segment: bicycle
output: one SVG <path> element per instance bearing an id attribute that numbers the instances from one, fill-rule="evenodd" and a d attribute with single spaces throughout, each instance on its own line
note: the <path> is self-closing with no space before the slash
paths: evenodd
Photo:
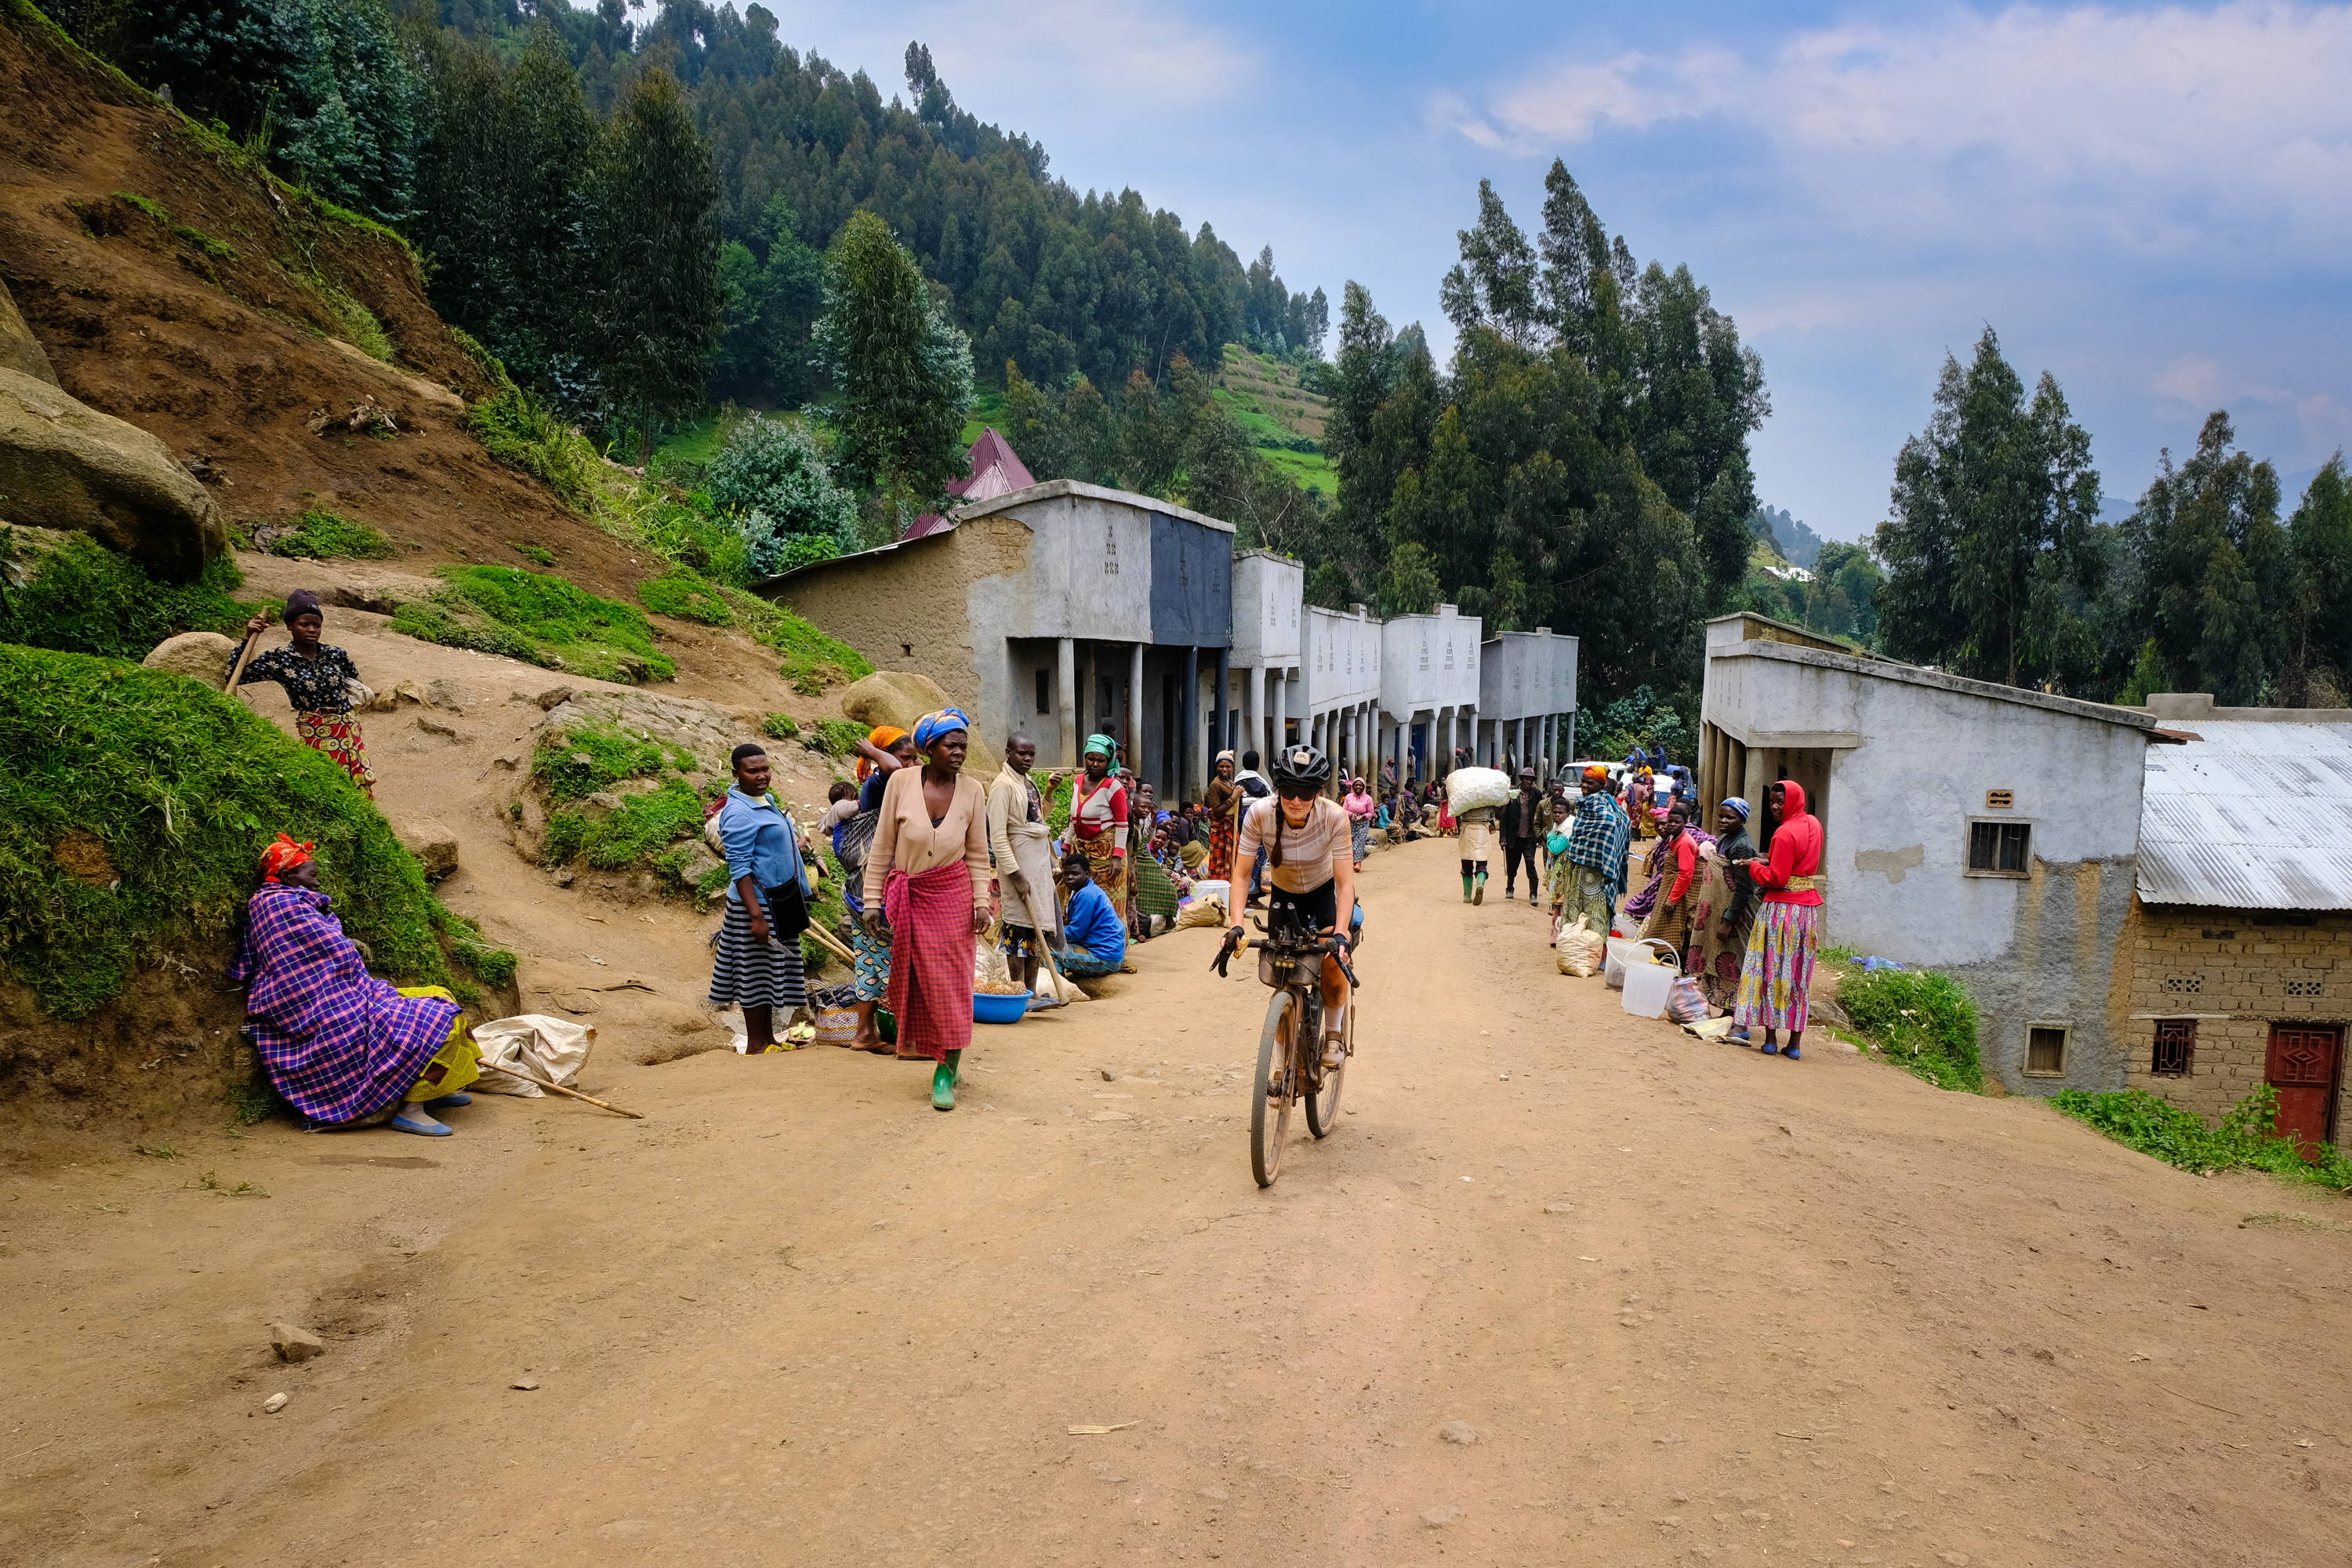
<path id="1" fill-rule="evenodd" d="M 1286 921 L 1269 931 L 1262 920 L 1257 926 L 1266 940 L 1235 942 L 1230 933 L 1213 967 L 1223 977 L 1234 954 L 1254 948 L 1260 950 L 1259 977 L 1274 990 L 1262 1032 L 1251 1121 L 1251 1161 L 1254 1178 L 1262 1189 L 1277 1178 L 1293 1109 L 1303 1100 L 1309 1131 L 1318 1142 L 1336 1130 L 1347 1062 L 1353 1051 L 1353 1028 L 1358 1008 L 1349 1005 L 1342 1028 L 1342 1059 L 1335 1068 L 1322 1065 L 1320 966 L 1326 956 L 1337 961 L 1353 993 L 1360 984 L 1348 961 L 1349 944 Z"/>

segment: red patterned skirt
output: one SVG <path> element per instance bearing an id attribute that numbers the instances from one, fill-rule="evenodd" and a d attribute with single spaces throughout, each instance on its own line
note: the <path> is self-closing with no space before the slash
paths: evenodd
<path id="1" fill-rule="evenodd" d="M 971 871 L 960 858 L 913 877 L 893 868 L 885 883 L 884 910 L 893 933 L 887 991 L 888 1006 L 896 1020 L 898 1057 L 944 1060 L 948 1053 L 968 1047 L 971 1037 L 976 937 L 971 929 L 973 905 Z"/>
<path id="2" fill-rule="evenodd" d="M 347 710 L 342 714 L 299 710 L 295 716 L 297 736 L 311 748 L 320 751 L 343 769 L 363 794 L 372 798 L 375 777 L 368 763 L 362 729 L 354 715 Z"/>

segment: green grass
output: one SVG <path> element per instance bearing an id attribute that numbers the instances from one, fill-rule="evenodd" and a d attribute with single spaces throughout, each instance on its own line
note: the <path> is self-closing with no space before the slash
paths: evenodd
<path id="1" fill-rule="evenodd" d="M 706 779 L 698 787 L 683 777 L 663 775 L 669 770 L 690 774 L 698 765 L 691 754 L 609 724 L 590 721 L 541 741 L 534 755 L 532 778 L 551 802 L 541 858 L 550 867 L 580 862 L 600 870 L 653 869 L 669 893 L 696 894 L 684 875 L 693 845 L 706 820 L 705 802 L 724 786 L 721 779 Z M 635 779 L 661 778 L 657 789 L 624 795 L 617 808 L 599 814 L 583 804 L 592 795 Z"/>
<path id="2" fill-rule="evenodd" d="M 2182 1170 L 2197 1173 L 2242 1168 L 2255 1169 L 2341 1191 L 2352 1190 L 2352 1157 L 2331 1145 L 2319 1146 L 2308 1162 L 2296 1143 L 2275 1133 L 2276 1093 L 2264 1084 L 2228 1112 L 2218 1128 L 2210 1128 L 2201 1118 L 2141 1089 L 2103 1092 L 2065 1090 L 2050 1097 L 2051 1107 L 2126 1145 Z"/>
<path id="3" fill-rule="evenodd" d="M 966 447 L 978 439 L 984 428 L 991 426 L 1002 427 L 1004 422 L 1003 393 L 995 389 L 982 388 L 977 394 L 960 437 L 961 443 Z"/>
<path id="4" fill-rule="evenodd" d="M 173 232 L 175 236 L 194 245 L 210 256 L 217 259 L 234 259 L 237 254 L 236 248 L 225 241 L 219 240 L 191 226 L 181 225 L 174 227 Z"/>
<path id="5" fill-rule="evenodd" d="M 667 436 L 656 448 L 647 472 L 696 479 L 717 458 L 731 429 L 744 416 L 730 405 L 708 411 L 689 424 Z"/>
<path id="6" fill-rule="evenodd" d="M 685 770 L 693 766 L 692 755 L 676 748 L 667 748 L 647 737 L 599 721 L 579 723 L 559 733 L 541 737 L 533 754 L 532 779 L 551 799 L 559 803 L 573 803 L 632 779 L 659 777 L 671 765 Z"/>
<path id="7" fill-rule="evenodd" d="M 594 502 L 594 480 L 603 464 L 593 445 L 530 394 L 509 381 L 496 360 L 480 350 L 477 362 L 496 369 L 501 390 L 467 409 L 467 426 L 488 452 L 499 462 L 539 479 L 573 510 L 586 512 Z"/>
<path id="8" fill-rule="evenodd" d="M 552 550 L 545 546 L 534 543 L 509 542 L 511 547 L 522 557 L 533 565 L 545 569 L 552 569 L 556 564 L 556 556 Z"/>
<path id="9" fill-rule="evenodd" d="M 725 588 L 720 591 L 740 623 L 754 640 L 782 654 L 780 672 L 802 696 L 816 696 L 831 687 L 857 679 L 875 672 L 871 663 L 847 644 L 825 634 L 798 614 L 737 588 Z"/>
<path id="10" fill-rule="evenodd" d="M 800 732 L 799 724 L 791 715 L 780 712 L 770 712 L 763 717 L 759 726 L 761 733 L 769 739 L 790 740 L 796 738 Z"/>
<path id="11" fill-rule="evenodd" d="M 392 363 L 397 348 L 374 314 L 356 299 L 321 276 L 311 279 L 312 285 L 340 325 L 343 338 L 371 357 L 386 363 Z"/>
<path id="12" fill-rule="evenodd" d="M 737 619 L 719 590 L 689 567 L 673 566 L 659 576 L 639 584 L 638 600 L 650 611 L 675 618 L 687 619 L 715 626 L 731 626 Z"/>
<path id="13" fill-rule="evenodd" d="M 1856 967 L 1843 975 L 1837 1003 L 1885 1060 L 1940 1088 L 1980 1093 L 1983 1088 L 1975 1005 L 1964 987 L 1950 977 L 1930 972 L 1886 970 L 1866 972 Z"/>
<path id="14" fill-rule="evenodd" d="M 392 628 L 425 641 L 475 649 L 595 679 L 634 683 L 675 678 L 675 662 L 655 649 L 650 625 L 636 607 L 593 595 L 556 575 L 491 565 L 443 568 L 446 584 L 429 599 L 403 603 L 391 620 Z"/>
<path id="15" fill-rule="evenodd" d="M 397 547 L 369 523 L 316 507 L 300 514 L 290 531 L 278 533 L 266 545 L 266 552 L 286 558 L 379 560 L 396 559 Z"/>
<path id="16" fill-rule="evenodd" d="M 1301 489 L 1321 492 L 1324 496 L 1337 500 L 1339 486 L 1336 466 L 1328 456 L 1319 451 L 1310 452 L 1260 447 L 1256 449 L 1276 469 Z"/>
<path id="17" fill-rule="evenodd" d="M 618 809 L 598 816 L 579 805 L 562 807 L 550 815 L 542 858 L 551 866 L 583 860 L 593 868 L 610 871 L 656 866 L 656 856 L 675 846 L 685 847 L 701 832 L 705 819 L 703 797 L 686 780 L 672 778 L 652 792 L 625 796 Z"/>
<path id="18" fill-rule="evenodd" d="M 350 933 L 371 947 L 376 971 L 404 984 L 455 984 L 441 937 L 455 921 L 428 892 L 415 860 L 341 769 L 237 702 L 179 676 L 109 659 L 15 647 L 0 652 L 0 967 L 31 990 L 43 1012 L 67 1020 L 87 1016 L 118 994 L 138 967 L 197 941 L 230 936 L 257 882 L 257 858 L 278 830 L 316 843 L 322 882 Z M 80 870 L 90 872 L 92 840 L 113 876 L 75 875 L 58 857 L 61 841 Z"/>
<path id="19" fill-rule="evenodd" d="M 117 191 L 111 194 L 118 199 L 131 205 L 160 224 L 167 224 L 171 221 L 168 210 L 162 203 L 139 194 L 123 191 Z"/>
<path id="20" fill-rule="evenodd" d="M 816 721 L 812 728 L 813 749 L 824 755 L 839 758 L 848 758 L 856 755 L 855 746 L 870 733 L 867 727 L 845 719 L 823 718 Z"/>
<path id="21" fill-rule="evenodd" d="M 0 643 L 138 660 L 168 637 L 195 629 L 236 636 L 254 608 L 231 597 L 243 581 L 233 562 L 225 556 L 207 564 L 195 583 L 180 586 L 158 582 L 136 563 L 104 547 L 88 535 L 38 533 L 0 526 Z"/>

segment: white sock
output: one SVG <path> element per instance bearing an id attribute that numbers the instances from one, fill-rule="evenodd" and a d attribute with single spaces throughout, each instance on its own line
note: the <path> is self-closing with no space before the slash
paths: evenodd
<path id="1" fill-rule="evenodd" d="M 1324 1031 L 1327 1037 L 1344 1037 L 1346 1018 L 1347 1005 L 1343 1004 L 1327 1012 Z"/>

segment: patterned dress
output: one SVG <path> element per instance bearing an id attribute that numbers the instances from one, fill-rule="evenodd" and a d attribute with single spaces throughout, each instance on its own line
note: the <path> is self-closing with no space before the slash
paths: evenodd
<path id="1" fill-rule="evenodd" d="M 351 708 L 349 686 L 360 677 L 347 652 L 339 646 L 320 643 L 317 658 L 305 658 L 289 644 L 259 655 L 246 667 L 238 685 L 274 680 L 284 688 L 293 709 L 298 738 L 334 761 L 371 799 L 376 779 L 367 761 L 363 735 Z"/>

